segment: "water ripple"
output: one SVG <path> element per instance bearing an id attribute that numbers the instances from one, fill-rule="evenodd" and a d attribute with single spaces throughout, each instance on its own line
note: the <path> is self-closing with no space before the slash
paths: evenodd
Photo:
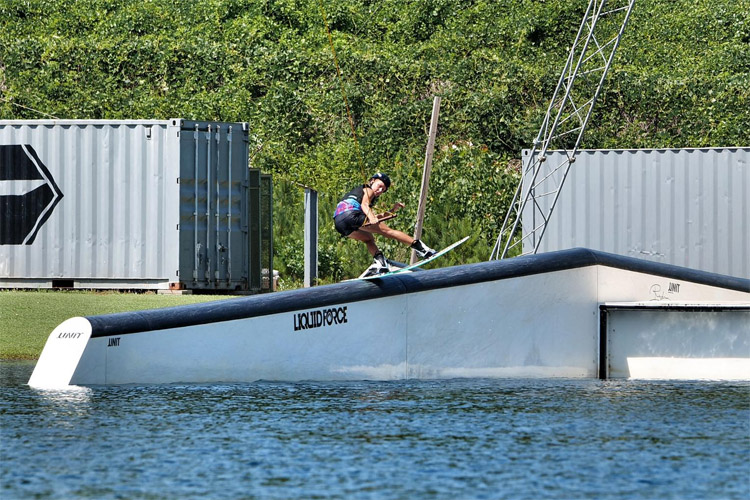
<path id="1" fill-rule="evenodd" d="M 482 380 L 320 383 L 278 383 L 97 387 L 66 391 L 38 391 L 25 386 L 32 365 L 0 362 L 0 473 L 3 498 L 428 498 L 433 499 L 482 498 L 748 498 L 750 490 L 750 383 L 682 383 L 581 380 Z"/>

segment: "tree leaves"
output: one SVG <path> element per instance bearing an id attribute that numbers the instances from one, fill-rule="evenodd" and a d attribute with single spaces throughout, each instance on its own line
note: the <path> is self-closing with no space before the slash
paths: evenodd
<path id="1" fill-rule="evenodd" d="M 586 1 L 388 0 L 321 0 L 342 72 L 339 82 L 318 0 L 6 0 L 0 4 L 0 118 L 42 118 L 35 110 L 62 118 L 159 119 L 178 118 L 248 122 L 261 149 L 253 164 L 275 175 L 275 182 L 297 182 L 317 188 L 329 205 L 361 179 L 359 157 L 341 96 L 342 88 L 348 97 L 365 171 L 386 170 L 395 180 L 388 199 L 408 202 L 396 225 L 407 232 L 412 231 L 433 95 L 443 97 L 425 232 L 432 247 L 458 239 L 467 228 L 492 242 L 518 177 L 510 165 L 534 139 L 586 6 Z M 636 5 L 584 139 L 585 148 L 697 147 L 747 145 L 750 127 L 750 0 L 658 0 Z M 329 223 L 321 220 L 321 237 L 327 240 L 326 267 L 339 273 L 338 257 L 349 274 L 368 257 L 346 258 L 359 247 L 337 243 Z M 297 223 L 298 209 L 290 193 L 285 204 L 277 204 L 275 227 Z M 456 257 L 479 258 L 480 246 L 463 245 Z M 287 246 L 301 245 L 294 238 Z"/>

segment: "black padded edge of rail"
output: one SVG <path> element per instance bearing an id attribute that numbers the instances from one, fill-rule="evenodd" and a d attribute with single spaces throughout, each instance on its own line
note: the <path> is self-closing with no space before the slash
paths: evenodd
<path id="1" fill-rule="evenodd" d="M 565 250 L 493 261 L 442 268 L 416 273 L 395 274 L 381 279 L 348 281 L 330 285 L 152 310 L 129 312 L 87 317 L 92 326 L 92 338 L 175 328 L 261 316 L 293 311 L 301 311 L 334 305 L 431 290 L 599 265 L 734 290 L 750 292 L 750 280 L 717 274 L 581 248 Z"/>

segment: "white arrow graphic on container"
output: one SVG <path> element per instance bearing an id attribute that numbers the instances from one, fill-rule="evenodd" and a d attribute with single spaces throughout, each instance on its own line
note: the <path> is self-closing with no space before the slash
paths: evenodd
<path id="1" fill-rule="evenodd" d="M 30 145 L 0 145 L 0 212 L 0 245 L 32 244 L 39 229 L 46 221 L 52 211 L 63 196 L 46 167 Z"/>
<path id="2" fill-rule="evenodd" d="M 28 193 L 47 183 L 43 178 L 38 180 L 30 180 L 8 181 L 10 180 L 0 181 L 0 196 L 20 196 Z"/>

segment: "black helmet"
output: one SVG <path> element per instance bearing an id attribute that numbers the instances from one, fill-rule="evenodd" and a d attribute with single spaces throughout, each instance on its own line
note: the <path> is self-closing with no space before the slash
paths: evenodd
<path id="1" fill-rule="evenodd" d="M 378 179 L 382 181 L 385 184 L 386 190 L 390 188 L 391 182 L 390 178 L 386 174 L 379 172 L 374 174 L 373 174 L 370 179 L 370 180 L 374 179 Z"/>

